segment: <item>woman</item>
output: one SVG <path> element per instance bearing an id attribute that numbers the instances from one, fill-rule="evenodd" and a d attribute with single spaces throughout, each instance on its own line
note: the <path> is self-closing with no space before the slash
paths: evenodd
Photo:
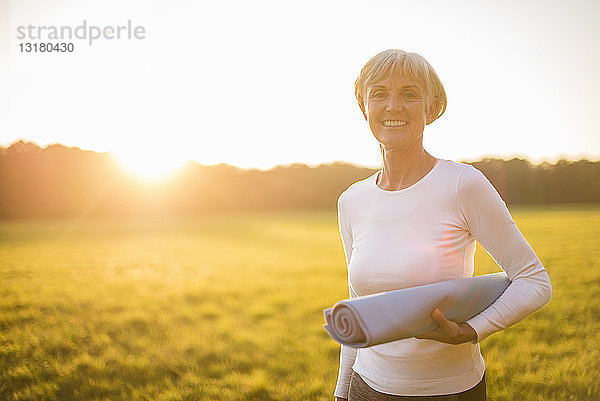
<path id="1" fill-rule="evenodd" d="M 439 328 L 418 338 L 411 338 L 359 349 L 342 346 L 339 375 L 335 393 L 338 400 L 403 400 L 417 398 L 421 400 L 486 400 L 484 364 L 478 343 L 491 334 L 517 322 L 547 303 L 551 296 L 551 286 L 546 270 L 518 229 L 501 198 L 483 174 L 469 165 L 436 158 L 423 149 L 423 128 L 439 118 L 446 110 L 446 93 L 436 73 L 426 60 L 417 54 L 393 49 L 379 53 L 364 65 L 355 84 L 356 98 L 372 133 L 380 144 L 383 160 L 383 168 L 371 176 L 350 186 L 338 199 L 339 226 L 347 263 L 350 298 L 374 293 L 473 276 L 475 241 L 480 242 L 511 279 L 511 284 L 498 300 L 483 312 L 464 322 L 449 321 L 439 309 L 433 309 L 432 316 Z"/>

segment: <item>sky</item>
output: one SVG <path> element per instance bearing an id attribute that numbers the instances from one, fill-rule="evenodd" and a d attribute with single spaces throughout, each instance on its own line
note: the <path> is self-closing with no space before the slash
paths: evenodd
<path id="1" fill-rule="evenodd" d="M 584 158 L 600 160 L 600 120 L 594 116 L 600 108 L 600 23 L 600 1 L 542 1 L 324 1 L 172 1 L 0 0 L 0 145 L 6 146 L 21 138 L 45 146 L 53 142 L 116 155 L 128 167 L 142 173 L 166 171 L 192 159 L 204 164 L 226 163 L 242 167 L 267 168 L 280 164 L 344 161 L 367 166 L 380 165 L 380 151 L 354 98 L 354 82 L 365 61 L 384 49 L 395 48 L 421 53 L 437 71 L 449 97 L 446 114 L 425 129 L 424 146 L 433 156 L 466 162 L 487 157 L 526 157 L 534 162 Z M 19 37 L 19 26 L 82 27 L 84 20 L 87 26 L 116 30 L 118 26 L 142 27 L 144 38 L 96 39 L 51 40 L 74 43 L 73 53 L 20 52 L 21 43 L 51 41 Z"/>

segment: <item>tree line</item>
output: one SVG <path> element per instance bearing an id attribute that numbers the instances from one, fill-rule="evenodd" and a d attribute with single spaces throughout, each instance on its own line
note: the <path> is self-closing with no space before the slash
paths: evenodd
<path id="1" fill-rule="evenodd" d="M 352 183 L 373 174 L 376 170 L 340 162 L 325 164 L 313 167 L 302 164 L 278 166 L 266 171 L 254 169 L 242 169 L 225 164 L 205 166 L 191 160 L 169 179 L 155 185 L 149 185 L 123 172 L 111 155 L 55 144 L 43 148 L 33 143 L 20 140 L 7 147 L 0 147 L 0 219 L 116 216 L 145 214 L 192 215 L 212 212 L 264 210 L 317 209 L 335 209 L 337 196 Z M 536 165 L 522 159 L 504 160 L 488 158 L 470 164 L 485 174 L 508 204 L 600 203 L 600 162 L 587 160 L 571 161 L 561 160 L 554 164 L 546 162 Z"/>

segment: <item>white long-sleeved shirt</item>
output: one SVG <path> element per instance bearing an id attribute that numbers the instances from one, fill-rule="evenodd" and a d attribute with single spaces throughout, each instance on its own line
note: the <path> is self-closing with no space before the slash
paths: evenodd
<path id="1" fill-rule="evenodd" d="M 348 284 L 351 298 L 386 291 L 472 276 L 474 271 L 474 255 L 477 241 L 485 248 L 511 280 L 509 287 L 490 307 L 467 321 L 478 334 L 475 341 L 457 345 L 446 344 L 432 340 L 411 338 L 359 349 L 341 345 L 339 377 L 334 395 L 346 399 L 352 368 L 374 389 L 387 394 L 415 396 L 450 394 L 470 389 L 482 379 L 485 367 L 478 343 L 491 334 L 516 323 L 547 303 L 551 296 L 550 280 L 544 267 L 515 224 L 503 200 L 481 172 L 469 165 L 440 159 L 428 174 L 410 187 L 395 191 L 382 190 L 376 183 L 380 171 L 350 186 L 338 199 L 338 222 L 348 268 Z"/>

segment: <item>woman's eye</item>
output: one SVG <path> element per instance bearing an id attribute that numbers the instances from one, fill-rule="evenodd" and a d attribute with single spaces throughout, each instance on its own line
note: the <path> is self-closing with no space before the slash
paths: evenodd
<path id="1" fill-rule="evenodd" d="M 406 100 L 413 101 L 418 99 L 418 96 L 413 92 L 406 92 L 403 96 Z"/>
<path id="2" fill-rule="evenodd" d="M 384 93 L 380 91 L 377 91 L 372 93 L 371 98 L 376 99 L 382 99 L 384 97 Z"/>

